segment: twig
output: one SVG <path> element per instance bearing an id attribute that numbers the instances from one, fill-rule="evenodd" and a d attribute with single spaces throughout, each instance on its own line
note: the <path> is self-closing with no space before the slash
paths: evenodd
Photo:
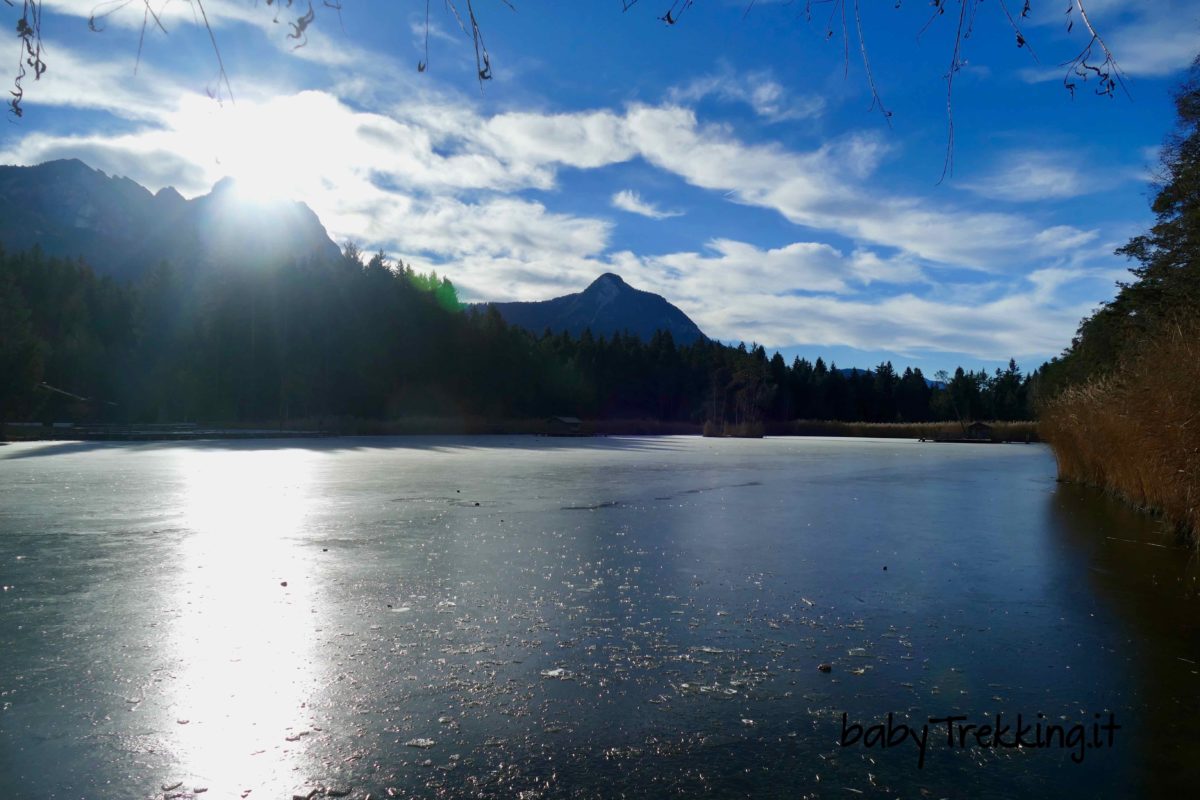
<path id="1" fill-rule="evenodd" d="M 41 34 L 41 26 L 42 8 L 40 0 L 24 0 L 22 14 L 17 23 L 17 33 L 20 40 L 18 70 L 11 93 L 13 97 L 9 104 L 11 113 L 18 117 L 23 116 L 22 100 L 24 95 L 23 80 L 27 74 L 25 67 L 29 65 L 33 70 L 36 82 L 47 69 L 42 57 L 43 48 Z M 14 5 L 10 0 L 5 0 L 10 5 Z"/>
<path id="2" fill-rule="evenodd" d="M 1150 542 L 1146 542 L 1137 540 L 1106 536 L 1106 540 L 1116 541 L 1126 543 L 1132 543 L 1165 549 L 1173 549 L 1166 545 Z"/>
<path id="3" fill-rule="evenodd" d="M 872 94 L 872 109 L 878 107 L 890 127 L 891 123 L 892 112 L 885 107 L 879 94 L 870 63 L 863 33 L 859 0 L 854 1 L 854 12 L 857 32 L 862 57 L 869 87 Z"/>
<path id="4" fill-rule="evenodd" d="M 1127 97 L 1132 98 L 1126 86 L 1124 77 L 1111 51 L 1090 21 L 1082 0 L 1072 0 L 1066 11 L 1068 33 L 1073 27 L 1072 13 L 1077 9 L 1090 37 L 1087 43 L 1073 59 L 1062 65 L 1067 67 L 1067 72 L 1063 79 L 1063 85 L 1073 98 L 1076 84 L 1070 80 L 1073 74 L 1086 81 L 1093 73 L 1101 85 L 1095 93 L 1112 97 L 1118 84 Z M 1105 58 L 1099 67 L 1089 63 L 1092 52 L 1092 47 L 1098 45 Z"/>
<path id="5" fill-rule="evenodd" d="M 205 27 L 207 31 L 218 63 L 219 68 L 218 87 L 221 80 L 224 80 L 229 96 L 230 101 L 234 102 L 232 90 L 225 68 L 216 38 L 215 33 L 209 21 L 203 4 L 203 0 L 195 0 L 195 3 L 199 10 Z"/>
<path id="6" fill-rule="evenodd" d="M 1016 36 L 1017 48 L 1025 47 L 1029 52 L 1035 63 L 1040 63 L 1032 46 L 1024 36 L 1019 26 L 1012 16 L 1004 0 L 999 0 L 999 4 L 1002 10 L 1009 22 Z M 1029 5 L 1027 0 L 1025 8 L 1027 10 Z"/>
<path id="7" fill-rule="evenodd" d="M 942 174 L 937 183 L 941 184 L 947 176 L 953 174 L 954 122 L 953 111 L 953 88 L 954 78 L 960 66 L 960 56 L 968 2 L 974 2 L 978 0 L 959 0 L 960 9 L 950 68 L 946 78 L 947 82 L 947 144 Z"/>
<path id="8" fill-rule="evenodd" d="M 429 55 L 430 8 L 431 0 L 426 0 L 424 35 L 424 59 L 418 62 L 418 73 L 424 73 L 428 67 Z"/>

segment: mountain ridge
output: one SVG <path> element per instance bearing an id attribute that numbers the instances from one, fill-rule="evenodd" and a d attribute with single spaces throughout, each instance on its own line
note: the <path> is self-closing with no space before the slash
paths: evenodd
<path id="1" fill-rule="evenodd" d="M 538 334 L 548 329 L 555 333 L 565 332 L 577 338 L 587 329 L 595 336 L 608 336 L 628 332 L 648 342 L 658 330 L 669 332 L 677 344 L 691 344 L 708 338 L 686 314 L 659 295 L 632 287 L 617 274 L 606 271 L 582 291 L 542 301 L 488 302 L 476 304 L 480 308 L 494 307 L 506 322 Z"/>
<path id="2" fill-rule="evenodd" d="M 165 187 L 155 193 L 126 177 L 107 174 L 77 159 L 61 159 L 33 166 L 0 166 L 0 243 L 14 252 L 38 246 L 49 256 L 83 259 L 99 273 L 119 279 L 134 280 L 164 260 L 187 269 L 218 266 L 230 260 L 281 263 L 309 256 L 336 257 L 340 252 L 313 211 L 304 203 L 285 201 L 257 204 L 235 198 L 233 179 L 221 179 L 208 194 L 187 200 L 173 187 Z M 272 224 L 262 224 L 265 216 Z"/>

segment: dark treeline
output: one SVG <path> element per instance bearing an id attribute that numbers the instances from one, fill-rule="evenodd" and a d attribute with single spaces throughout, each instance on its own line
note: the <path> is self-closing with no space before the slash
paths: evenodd
<path id="1" fill-rule="evenodd" d="M 664 332 L 646 343 L 630 335 L 603 337 L 545 333 L 539 336 L 505 324 L 495 310 L 463 312 L 450 281 L 347 248 L 341 259 L 270 269 L 239 267 L 194 274 L 164 264 L 130 287 L 96 275 L 86 264 L 44 257 L 39 251 L 0 255 L 0 419 L 49 421 L 63 419 L 115 422 L 255 422 L 344 418 L 393 419 L 410 415 L 515 419 L 567 414 L 593 419 L 651 419 L 697 423 L 713 420 L 736 424 L 811 418 L 882 423 L 967 419 L 1027 419 L 1030 382 L 1013 363 L 991 375 L 961 370 L 933 387 L 917 369 L 897 373 L 889 362 L 870 371 L 844 372 L 820 359 L 786 361 L 758 346 L 731 347 L 707 341 L 680 347 Z"/>

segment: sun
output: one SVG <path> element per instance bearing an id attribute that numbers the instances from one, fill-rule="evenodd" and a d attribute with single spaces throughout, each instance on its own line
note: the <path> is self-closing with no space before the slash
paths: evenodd
<path id="1" fill-rule="evenodd" d="M 178 142 L 178 152 L 187 153 L 192 163 L 205 164 L 213 182 L 229 177 L 226 187 L 238 200 L 254 205 L 301 199 L 307 187 L 303 153 L 297 149 L 297 141 L 304 138 L 293 132 L 300 126 L 286 126 L 286 134 L 280 128 L 290 121 L 271 104 L 259 104 L 249 101 L 219 107 L 208 101 L 195 99 L 182 105 L 170 127 Z"/>
<path id="2" fill-rule="evenodd" d="M 243 165 L 231 170 L 227 176 L 229 180 L 225 183 L 229 198 L 239 205 L 254 206 L 270 206 L 291 199 L 290 193 L 277 177 L 267 170 L 253 167 L 247 168 Z"/>

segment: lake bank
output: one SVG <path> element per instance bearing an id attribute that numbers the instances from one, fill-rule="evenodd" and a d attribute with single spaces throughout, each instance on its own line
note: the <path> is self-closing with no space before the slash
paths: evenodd
<path id="1" fill-rule="evenodd" d="M 545 419 L 490 420 L 485 418 L 411 417 L 387 421 L 358 419 L 320 420 L 290 420 L 284 423 L 226 424 L 90 425 L 61 424 L 57 426 L 10 424 L 5 428 L 10 441 L 69 440 L 151 440 L 164 441 L 206 438 L 269 438 L 315 436 L 504 435 L 573 435 L 626 436 L 702 435 L 703 424 L 645 419 L 579 420 L 577 430 L 565 429 L 562 423 Z M 768 437 L 796 436 L 915 439 L 939 440 L 962 436 L 962 427 L 955 422 L 903 423 L 867 423 L 809 420 L 795 420 L 785 423 L 765 423 L 762 430 Z M 1037 422 L 993 422 L 987 440 L 1001 442 L 1039 442 Z"/>

